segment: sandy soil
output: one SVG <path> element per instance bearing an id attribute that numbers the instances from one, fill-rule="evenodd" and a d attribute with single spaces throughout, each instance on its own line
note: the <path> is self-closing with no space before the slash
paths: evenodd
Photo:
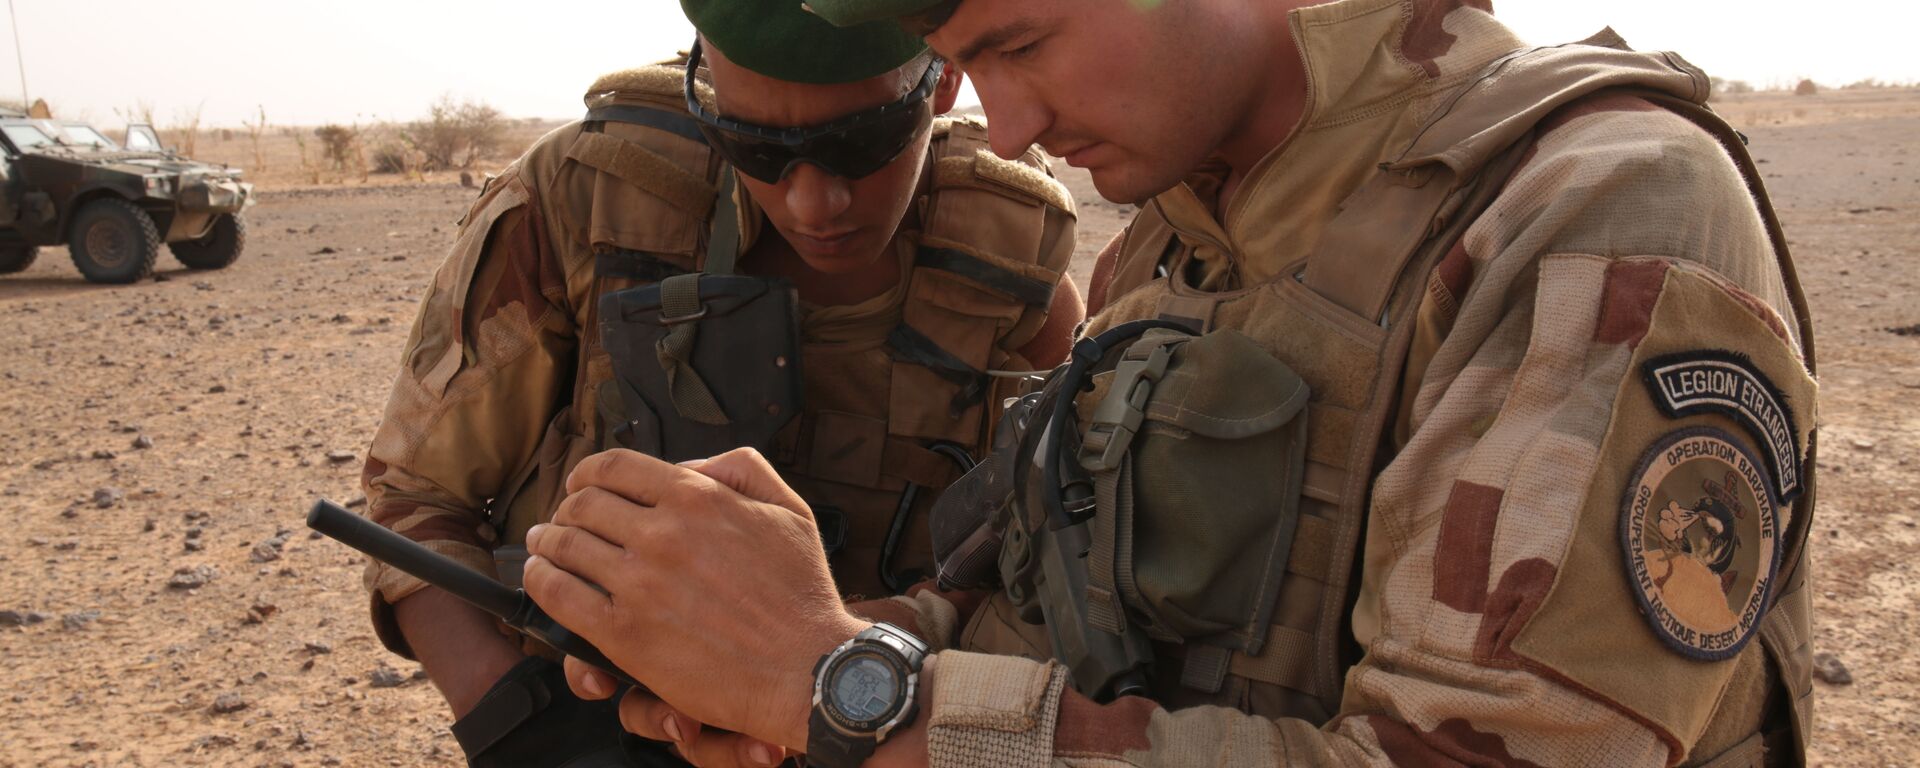
<path id="1" fill-rule="evenodd" d="M 358 467 L 422 289 L 472 192 L 449 183 L 265 190 L 252 220 L 250 252 L 228 271 L 197 274 L 163 256 L 160 281 L 125 287 L 89 286 L 55 248 L 27 271 L 0 282 L 0 482 L 0 612 L 0 685 L 0 765 L 453 765 L 459 759 L 438 694 L 405 662 L 381 650 L 366 622 L 358 558 L 340 546 L 310 538 L 300 520 L 312 498 L 356 499 Z M 1786 221 L 1818 320 L 1822 379 L 1821 498 L 1816 534 L 1817 650 L 1834 654 L 1851 670 L 1851 685 L 1820 684 L 1816 762 L 1828 765 L 1905 765 L 1920 751 L 1920 650 L 1906 640 L 1920 597 L 1915 568 L 1920 519 L 1908 502 L 1920 489 L 1915 453 L 1920 395 L 1920 267 L 1920 93 L 1880 93 L 1798 98 L 1759 95 L 1725 105 L 1749 134 Z M 1084 176 L 1069 176 L 1083 207 L 1080 274 L 1132 209 L 1097 200 Z"/>

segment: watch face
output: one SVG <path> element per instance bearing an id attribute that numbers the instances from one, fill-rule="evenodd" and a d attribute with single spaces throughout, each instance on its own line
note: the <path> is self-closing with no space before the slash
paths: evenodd
<path id="1" fill-rule="evenodd" d="M 902 699 L 904 683 L 893 665 L 875 655 L 861 654 L 846 659 L 836 670 L 830 681 L 831 701 L 835 710 L 847 720 L 857 722 L 877 721 L 891 713 Z"/>

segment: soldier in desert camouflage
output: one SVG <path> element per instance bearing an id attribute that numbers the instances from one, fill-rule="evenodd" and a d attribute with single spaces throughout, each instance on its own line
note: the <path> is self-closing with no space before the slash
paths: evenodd
<path id="1" fill-rule="evenodd" d="M 462 221 L 455 244 L 427 292 L 364 472 L 370 518 L 475 568 L 517 583 L 526 529 L 553 516 L 575 463 L 615 446 L 680 459 L 691 445 L 751 445 L 772 455 L 814 508 L 834 511 L 842 535 L 831 558 L 839 593 L 890 596 L 928 573 L 927 506 L 982 451 L 1000 399 L 987 370 L 1032 370 L 1057 364 L 1084 310 L 1065 269 L 1075 243 L 1073 202 L 1037 153 L 994 158 L 980 122 L 945 118 L 961 79 L 890 21 L 843 31 L 785 4 L 757 3 L 750 13 L 781 32 L 748 37 L 726 27 L 703 38 L 694 75 L 685 60 L 606 75 L 587 90 L 587 116 L 549 133 L 486 187 Z M 614 765 L 662 757 L 623 756 L 612 705 L 569 696 L 556 664 L 502 633 L 488 616 L 377 562 L 367 572 L 375 625 L 387 648 L 419 659 L 459 719 L 453 730 L 474 765 Z M 694 286 L 708 316 L 679 326 L 697 329 L 681 360 L 657 359 L 652 341 L 666 342 L 664 314 L 633 309 L 648 295 L 670 297 L 669 284 Z M 682 388 L 654 398 L 645 385 L 662 377 L 700 381 L 723 413 L 702 413 Z M 739 407 L 782 376 L 799 400 Z M 757 135 L 813 131 L 805 140 L 751 155 Z M 750 361 L 751 350 L 784 343 L 793 349 Z"/>
<path id="2" fill-rule="evenodd" d="M 1816 394 L 1810 320 L 1781 234 L 1740 137 L 1704 108 L 1709 79 L 1673 54 L 1635 54 L 1609 32 L 1577 45 L 1530 49 L 1476 0 L 1338 0 L 1331 2 L 1016 0 L 809 0 L 813 11 L 845 24 L 896 14 L 974 79 L 1003 156 L 1034 142 L 1089 171 L 1104 197 L 1144 204 L 1136 220 L 1102 252 L 1090 290 L 1091 378 L 1052 388 L 1078 398 L 1050 424 L 999 522 L 1003 542 L 985 590 L 943 592 L 929 585 L 879 606 L 824 600 L 824 568 L 811 548 L 760 546 L 741 568 L 662 567 L 702 562 L 726 527 L 788 525 L 805 538 L 808 509 L 751 455 L 737 452 L 689 469 L 611 453 L 583 465 L 572 486 L 599 490 L 535 533 L 529 592 L 659 696 L 627 695 L 622 719 L 633 732 L 678 742 L 704 765 L 767 764 L 783 752 L 827 750 L 826 766 L 850 765 L 843 744 L 859 735 L 873 765 L 1783 765 L 1804 763 L 1811 708 L 1807 568 Z M 842 647 L 918 672 L 914 686 L 874 686 Z M 927 653 L 885 651 L 868 638 L 902 632 L 925 641 Z M 1049 562 L 1047 544 L 1084 525 L 1084 548 Z M 864 732 L 846 713 L 883 708 L 906 715 Z M 1050 577 L 1084 567 L 1084 585 L 1034 580 L 1035 562 Z M 604 693 L 604 677 L 572 666 L 575 687 Z M 790 605 L 763 615 L 720 606 Z"/>

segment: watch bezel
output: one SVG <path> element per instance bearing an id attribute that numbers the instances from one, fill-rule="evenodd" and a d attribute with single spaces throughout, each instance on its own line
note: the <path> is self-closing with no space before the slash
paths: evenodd
<path id="1" fill-rule="evenodd" d="M 918 670 L 911 665 L 903 652 L 879 638 L 857 636 L 842 644 L 824 659 L 815 675 L 813 703 L 814 710 L 823 714 L 826 725 L 845 736 L 852 738 L 873 738 L 876 744 L 884 742 L 891 732 L 911 718 L 917 695 Z M 832 696 L 828 694 L 839 673 L 852 662 L 864 658 L 874 658 L 884 664 L 904 683 L 899 696 L 882 714 L 863 719 L 852 717 L 842 711 Z"/>

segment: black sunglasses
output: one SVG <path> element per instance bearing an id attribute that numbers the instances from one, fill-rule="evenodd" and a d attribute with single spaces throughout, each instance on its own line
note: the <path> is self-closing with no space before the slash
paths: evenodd
<path id="1" fill-rule="evenodd" d="M 710 146 L 734 167 L 752 178 L 771 184 L 778 183 L 799 163 L 811 163 L 841 178 L 856 179 L 873 174 L 897 158 L 933 122 L 931 98 L 943 70 L 943 62 L 935 57 L 917 87 L 896 102 L 850 115 L 814 127 L 776 128 L 727 119 L 705 109 L 696 94 L 696 75 L 702 56 L 701 43 L 696 39 L 686 66 L 684 89 L 687 106 Z"/>

